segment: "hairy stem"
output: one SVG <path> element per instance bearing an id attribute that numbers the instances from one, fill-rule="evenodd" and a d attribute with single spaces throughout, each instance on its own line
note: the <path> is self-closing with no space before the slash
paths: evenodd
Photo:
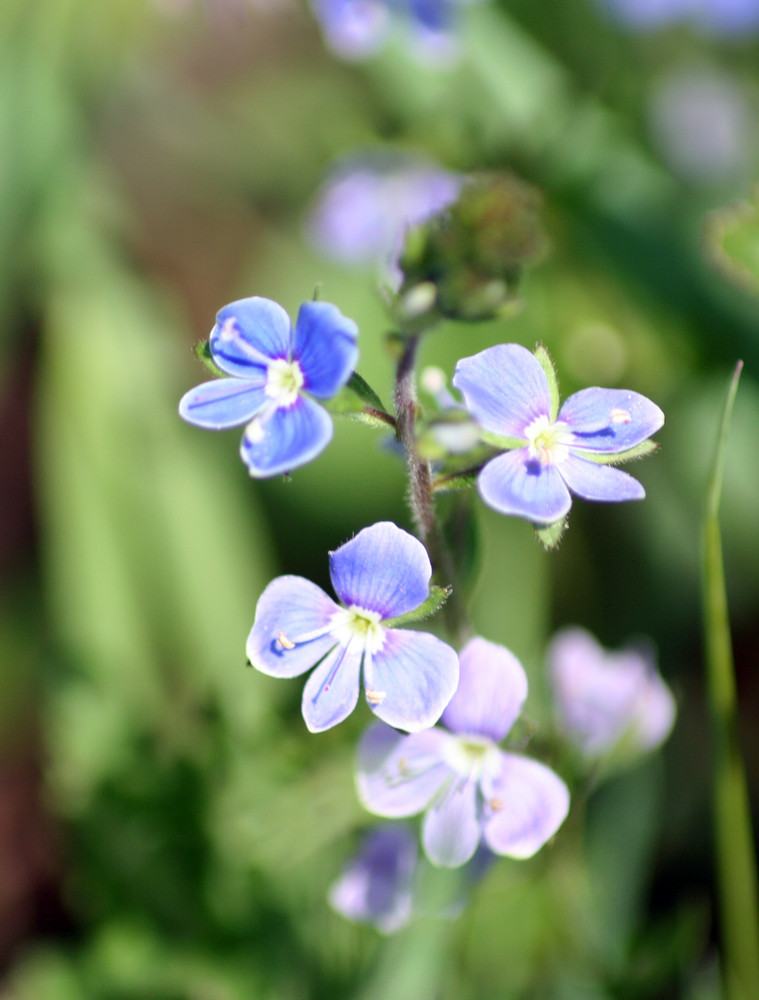
<path id="1" fill-rule="evenodd" d="M 396 418 L 396 436 L 406 452 L 409 481 L 409 503 L 417 534 L 427 549 L 434 569 L 443 584 L 451 588 L 451 595 L 444 606 L 447 626 L 456 641 L 462 645 L 471 635 L 471 627 L 456 577 L 455 567 L 436 514 L 430 463 L 418 456 L 415 429 L 417 405 L 415 364 L 421 333 L 407 335 L 404 348 L 397 365 L 394 398 Z"/>

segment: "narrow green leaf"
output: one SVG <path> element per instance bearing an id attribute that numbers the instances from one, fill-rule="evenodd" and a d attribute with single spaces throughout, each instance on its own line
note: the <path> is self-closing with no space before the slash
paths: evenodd
<path id="1" fill-rule="evenodd" d="M 736 684 L 718 516 L 723 476 L 727 434 L 742 366 L 740 361 L 735 368 L 726 398 L 707 490 L 702 532 L 702 592 L 706 665 L 713 743 L 713 786 L 716 863 L 721 915 L 722 967 L 726 1000 L 746 1000 L 759 996 L 759 906 L 757 902 L 757 873 L 746 776 L 739 740 Z"/>
<path id="2" fill-rule="evenodd" d="M 387 619 L 382 622 L 383 626 L 390 627 L 402 626 L 422 620 L 431 616 L 439 610 L 451 594 L 450 588 L 446 587 L 432 586 L 427 600 L 415 610 L 399 616 Z"/>
<path id="3" fill-rule="evenodd" d="M 351 417 L 374 426 L 395 427 L 395 420 L 386 410 L 379 396 L 357 372 L 353 372 L 348 382 L 339 393 L 331 399 L 323 401 L 325 407 L 332 413 Z"/>

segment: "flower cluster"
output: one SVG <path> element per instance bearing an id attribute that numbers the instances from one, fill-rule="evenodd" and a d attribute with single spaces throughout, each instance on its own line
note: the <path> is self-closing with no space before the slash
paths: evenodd
<path id="1" fill-rule="evenodd" d="M 292 574 L 275 578 L 260 595 L 246 648 L 249 663 L 264 674 L 288 679 L 309 673 L 302 692 L 302 714 L 309 732 L 320 733 L 344 721 L 362 701 L 376 719 L 359 743 L 356 773 L 358 796 L 369 812 L 390 819 L 422 815 L 421 842 L 428 865 L 483 871 L 477 857 L 529 858 L 557 833 L 568 812 L 570 796 L 567 785 L 551 768 L 515 749 L 502 747 L 526 702 L 528 686 L 524 669 L 508 648 L 476 636 L 458 650 L 432 632 L 413 627 L 445 603 L 455 579 L 433 586 L 433 564 L 423 543 L 390 521 L 369 525 L 328 555 L 335 599 L 310 580 Z M 452 383 L 462 400 L 448 392 L 443 372 L 428 373 L 425 387 L 437 406 L 436 446 L 443 457 L 433 467 L 424 457 L 424 429 L 414 429 L 418 403 L 401 391 L 404 362 L 399 362 L 395 417 L 383 412 L 379 398 L 356 373 L 358 326 L 328 302 L 305 302 L 294 326 L 278 303 L 257 296 L 231 303 L 219 312 L 207 349 L 218 377 L 186 393 L 180 404 L 181 417 L 198 426 L 217 430 L 245 424 L 240 453 L 252 477 L 283 474 L 315 458 L 332 438 L 332 419 L 324 405 L 393 427 L 410 460 L 412 491 L 424 485 L 432 509 L 433 476 L 447 476 L 446 456 L 469 462 L 484 502 L 502 513 L 526 518 L 541 529 L 563 524 L 574 496 L 613 502 L 643 498 L 642 484 L 609 464 L 651 451 L 649 437 L 663 425 L 663 412 L 642 394 L 618 389 L 588 388 L 571 396 L 559 407 L 556 375 L 545 351 L 504 343 L 458 361 Z M 564 728 L 588 758 L 607 753 L 623 740 L 641 752 L 663 741 L 674 719 L 674 703 L 662 680 L 631 653 L 607 656 L 587 633 L 572 629 L 557 636 L 549 653 L 558 714 Z M 418 848 L 407 827 L 383 827 L 371 833 L 329 894 L 334 909 L 389 933 L 407 922 L 413 911 Z M 458 315 L 453 284 L 435 286 L 440 315 Z M 352 393 L 359 401 L 353 410 L 329 399 Z M 423 539 L 436 538 L 425 520 L 417 523 Z M 441 571 L 442 532 L 438 533 L 435 571 Z M 450 631 L 471 635 L 470 625 Z"/>

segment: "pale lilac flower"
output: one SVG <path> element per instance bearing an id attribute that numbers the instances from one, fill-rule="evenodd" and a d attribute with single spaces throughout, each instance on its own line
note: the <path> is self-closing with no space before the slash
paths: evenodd
<path id="1" fill-rule="evenodd" d="M 672 693 L 659 674 L 650 658 L 633 649 L 611 652 L 604 650 L 590 633 L 578 627 L 571 627 L 560 631 L 553 639 L 548 652 L 549 673 L 559 726 L 584 757 L 598 760 L 618 750 L 629 755 L 642 754 L 659 746 L 668 736 L 674 723 L 676 708 Z"/>
<path id="2" fill-rule="evenodd" d="M 253 477 L 266 477 L 287 472 L 310 461 L 324 449 L 333 435 L 332 417 L 314 400 L 331 398 L 348 381 L 357 359 L 357 325 L 329 303 L 312 301 L 301 305 L 294 330 L 283 308 L 267 298 L 251 297 L 228 304 L 219 313 L 209 339 L 210 352 L 217 367 L 229 376 L 204 383 L 185 394 L 179 405 L 180 416 L 196 426 L 217 430 L 246 424 L 240 448 L 241 457 Z"/>
<path id="3" fill-rule="evenodd" d="M 339 878 L 329 889 L 328 898 L 332 909 L 353 922 L 372 924 L 384 934 L 391 934 L 407 924 L 411 918 L 413 907 L 413 886 L 418 860 L 417 838 L 407 827 L 397 824 L 377 827 L 369 831 L 356 854 L 347 865 Z"/>
<path id="4" fill-rule="evenodd" d="M 397 282 L 396 263 L 408 228 L 423 222 L 455 201 L 464 182 L 463 177 L 417 158 L 381 154 L 366 154 L 343 162 L 326 182 L 318 196 L 308 224 L 311 239 L 321 251 L 340 262 L 355 266 L 380 265 L 390 270 Z"/>
<path id="5" fill-rule="evenodd" d="M 635 30 L 647 31 L 679 23 L 690 23 L 710 34 L 736 37 L 754 33 L 759 27 L 759 0 L 601 0 L 616 20 Z"/>
<path id="6" fill-rule="evenodd" d="M 569 397 L 556 415 L 548 379 L 536 357 L 519 344 L 494 346 L 459 362 L 452 382 L 462 393 L 468 410 L 486 432 L 496 436 L 508 450 L 489 461 L 478 475 L 478 488 L 483 501 L 499 512 L 524 517 L 539 525 L 551 524 L 565 517 L 571 506 L 571 493 L 590 500 L 612 502 L 641 499 L 646 495 L 638 480 L 602 461 L 610 461 L 642 443 L 661 427 L 665 418 L 659 407 L 642 395 L 628 390 L 588 388 Z"/>
<path id="7" fill-rule="evenodd" d="M 566 785 L 549 767 L 522 755 L 503 751 L 496 745 L 506 736 L 519 715 L 527 694 L 527 681 L 522 666 L 506 648 L 475 637 L 460 653 L 460 679 L 458 689 L 442 716 L 443 726 L 405 736 L 381 725 L 371 727 L 364 736 L 358 751 L 357 786 L 362 803 L 373 813 L 388 817 L 401 817 L 423 812 L 422 845 L 432 863 L 446 867 L 459 867 L 473 856 L 481 840 L 493 853 L 519 858 L 530 858 L 556 831 L 568 813 L 569 795 Z"/>
<path id="8" fill-rule="evenodd" d="M 315 668 L 304 688 L 302 703 L 303 717 L 312 733 L 328 729 L 346 718 L 357 705 L 362 672 L 367 703 L 375 715 L 392 726 L 409 731 L 423 730 L 436 722 L 456 689 L 458 678 L 458 659 L 454 649 L 429 633 L 391 627 L 389 620 L 411 613 L 424 603 L 430 592 L 431 565 L 425 549 L 417 539 L 390 522 L 380 522 L 360 531 L 354 538 L 330 554 L 331 582 L 343 606 L 336 604 L 320 587 L 299 576 L 282 576 L 270 583 L 259 600 L 255 620 L 247 645 L 247 656 L 254 667 L 271 676 L 293 677 Z"/>

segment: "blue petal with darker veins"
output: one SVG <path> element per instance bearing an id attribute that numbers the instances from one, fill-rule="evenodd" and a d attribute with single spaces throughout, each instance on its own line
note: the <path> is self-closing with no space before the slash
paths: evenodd
<path id="1" fill-rule="evenodd" d="M 221 378 L 206 382 L 187 392 L 182 398 L 179 405 L 179 413 L 182 418 L 192 424 L 207 429 L 224 429 L 247 423 L 267 403 L 264 391 L 265 376 L 255 379 Z"/>
<path id="2" fill-rule="evenodd" d="M 660 408 L 645 396 L 628 390 L 605 389 L 595 387 L 582 390 L 569 397 L 561 407 L 558 419 L 566 423 L 575 436 L 576 447 L 586 450 L 607 453 L 618 453 L 636 446 L 658 431 L 664 423 L 664 415 Z"/>
<path id="3" fill-rule="evenodd" d="M 249 425 L 243 436 L 239 453 L 253 477 L 265 477 L 287 472 L 308 462 L 321 452 L 332 438 L 333 428 L 331 417 L 318 403 L 304 396 L 299 396 L 291 406 L 278 408 L 262 422 L 263 438 L 255 441 Z"/>
<path id="4" fill-rule="evenodd" d="M 480 736 L 498 742 L 506 736 L 519 716 L 527 696 L 528 685 L 524 670 L 514 654 L 502 646 L 475 636 L 459 653 L 460 677 L 456 692 L 442 715 L 442 722 L 451 732 Z"/>
<path id="5" fill-rule="evenodd" d="M 421 542 L 391 522 L 379 522 L 362 530 L 352 539 L 330 554 L 330 570 L 332 582 L 338 597 L 347 607 L 356 606 L 376 612 L 384 619 L 398 616 L 418 608 L 429 595 L 429 583 L 432 570 L 428 555 Z"/>
<path id="6" fill-rule="evenodd" d="M 439 801 L 432 804 L 424 818 L 422 830 L 422 840 L 426 854 L 434 864 L 444 867 L 460 867 L 473 856 L 480 841 L 482 832 L 477 810 L 477 783 L 470 779 L 463 780 L 458 776 L 452 776 L 451 784 Z"/>
<path id="7" fill-rule="evenodd" d="M 292 330 L 289 316 L 277 302 L 261 297 L 250 297 L 228 304 L 219 311 L 216 324 L 211 333 L 209 343 L 214 360 L 221 369 L 229 374 L 244 378 L 250 377 L 253 370 L 260 370 L 270 359 L 290 357 Z"/>
<path id="8" fill-rule="evenodd" d="M 536 419 L 550 414 L 551 399 L 547 378 L 535 356 L 521 345 L 509 344 L 492 346 L 474 356 L 458 361 L 452 383 L 462 393 L 467 409 L 483 428 L 500 436 L 523 438 L 526 427 Z"/>
<path id="9" fill-rule="evenodd" d="M 544 465 L 535 459 L 530 459 L 528 449 L 517 449 L 497 456 L 485 465 L 478 478 L 478 489 L 484 502 L 501 513 L 524 517 L 538 524 L 551 524 L 561 519 L 571 508 L 571 497 L 556 465 Z"/>
<path id="10" fill-rule="evenodd" d="M 605 502 L 618 502 L 645 499 L 645 489 L 634 477 L 623 471 L 608 465 L 598 464 L 577 455 L 570 455 L 560 466 L 561 475 L 571 491 L 584 499 Z"/>
<path id="11" fill-rule="evenodd" d="M 331 398 L 348 380 L 357 362 L 358 352 L 356 344 L 359 329 L 354 321 L 344 316 L 336 306 L 325 302 L 306 302 L 300 306 L 294 334 L 293 357 L 299 364 L 304 377 L 304 389 L 318 398 Z"/>
<path id="12" fill-rule="evenodd" d="M 358 700 L 362 651 L 358 644 L 338 645 L 317 667 L 307 680 L 302 697 L 302 715 L 310 732 L 320 732 L 333 727 L 345 719 L 355 708 Z"/>
<path id="13" fill-rule="evenodd" d="M 428 728 L 436 723 L 456 690 L 459 677 L 459 659 L 454 649 L 435 636 L 428 633 L 402 629 L 387 629 L 382 649 L 373 655 L 371 668 L 365 666 L 365 683 L 375 694 L 369 705 L 376 716 L 393 727 L 415 733 Z"/>

